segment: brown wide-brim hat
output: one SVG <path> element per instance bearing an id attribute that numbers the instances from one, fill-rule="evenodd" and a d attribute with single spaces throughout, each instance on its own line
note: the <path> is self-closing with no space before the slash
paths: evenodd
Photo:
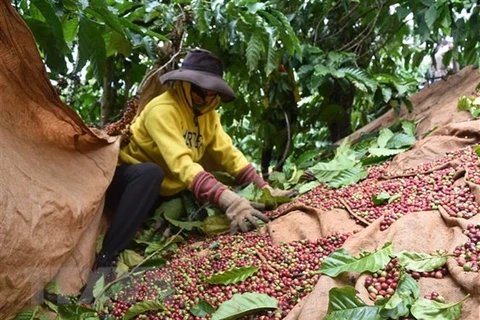
<path id="1" fill-rule="evenodd" d="M 218 92 L 220 97 L 223 102 L 230 102 L 237 98 L 233 90 L 226 82 L 223 78 L 223 64 L 219 58 L 209 51 L 202 49 L 193 49 L 188 53 L 179 69 L 166 73 L 160 77 L 160 81 L 162 84 L 168 81 L 178 80 L 190 82 L 202 88 Z"/>

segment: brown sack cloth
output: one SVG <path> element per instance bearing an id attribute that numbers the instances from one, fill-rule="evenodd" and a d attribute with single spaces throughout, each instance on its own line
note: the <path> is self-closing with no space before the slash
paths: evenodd
<path id="1" fill-rule="evenodd" d="M 0 201 L 0 319 L 11 319 L 60 271 L 59 279 L 65 290 L 72 292 L 79 289 L 92 262 L 99 223 L 103 207 L 104 193 L 111 180 L 116 166 L 118 147 L 117 139 L 103 135 L 88 128 L 75 112 L 62 103 L 49 81 L 32 35 L 23 21 L 7 1 L 0 1 Z"/>

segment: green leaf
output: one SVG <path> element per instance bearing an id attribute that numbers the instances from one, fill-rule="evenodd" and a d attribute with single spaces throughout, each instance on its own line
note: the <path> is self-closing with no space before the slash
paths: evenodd
<path id="1" fill-rule="evenodd" d="M 32 4 L 34 4 L 40 11 L 48 23 L 52 31 L 53 37 L 54 42 L 56 47 L 62 52 L 67 46 L 64 39 L 63 30 L 62 25 L 56 14 L 51 2 L 44 0 L 31 0 Z"/>
<path id="2" fill-rule="evenodd" d="M 257 70 L 261 54 L 264 50 L 263 49 L 263 45 L 261 41 L 261 39 L 256 33 L 252 33 L 247 46 L 246 50 L 246 54 L 248 70 L 252 72 Z"/>
<path id="3" fill-rule="evenodd" d="M 434 4 L 430 6 L 430 7 L 425 13 L 425 21 L 428 27 L 428 28 L 432 28 L 433 24 L 434 24 L 437 18 L 437 9 L 435 5 Z"/>
<path id="4" fill-rule="evenodd" d="M 44 300 L 44 304 L 51 310 L 56 313 L 58 313 L 58 306 L 51 302 L 47 300 Z"/>
<path id="5" fill-rule="evenodd" d="M 186 217 L 186 212 L 182 199 L 177 197 L 169 201 L 163 202 L 160 206 L 156 211 L 157 212 L 163 212 L 163 215 L 173 220 L 179 220 L 185 217 Z"/>
<path id="6" fill-rule="evenodd" d="M 33 320 L 37 319 L 36 316 L 40 309 L 42 308 L 39 306 L 32 310 L 27 310 L 20 313 L 13 319 L 15 320 Z"/>
<path id="7" fill-rule="evenodd" d="M 126 35 L 122 25 L 119 20 L 121 19 L 112 13 L 108 8 L 104 0 L 90 0 L 90 8 L 85 9 L 85 12 L 89 13 L 96 17 L 100 21 L 106 23 L 109 27 L 120 35 L 126 38 Z"/>
<path id="8" fill-rule="evenodd" d="M 397 133 L 388 141 L 386 147 L 392 149 L 398 149 L 412 146 L 416 141 L 415 137 L 413 136 L 401 133 Z"/>
<path id="9" fill-rule="evenodd" d="M 65 73 L 67 69 L 66 61 L 61 49 L 54 43 L 53 44 L 51 40 L 54 36 L 50 27 L 47 22 L 44 22 L 39 20 L 26 18 L 25 21 L 33 34 L 37 43 L 42 50 L 45 56 L 45 61 L 46 65 L 56 73 Z"/>
<path id="10" fill-rule="evenodd" d="M 281 204 L 290 202 L 292 200 L 288 197 L 282 196 L 273 196 L 268 188 L 264 188 L 260 190 L 262 191 L 261 195 L 258 199 L 254 200 L 258 203 L 264 204 L 267 210 L 272 210 L 276 208 Z M 273 178 L 273 173 L 271 176 L 272 180 Z"/>
<path id="11" fill-rule="evenodd" d="M 136 252 L 128 249 L 121 252 L 119 259 L 120 260 L 118 261 L 123 263 L 129 267 L 133 267 L 137 265 L 143 261 L 144 259 L 141 255 Z"/>
<path id="12" fill-rule="evenodd" d="M 322 319 L 327 320 L 348 320 L 361 319 L 378 320 L 382 319 L 379 314 L 381 308 L 376 306 L 369 306 L 356 297 L 356 289 L 350 286 L 347 286 L 342 288 L 332 288 L 329 292 L 329 304 L 327 314 L 328 315 Z"/>
<path id="13" fill-rule="evenodd" d="M 212 235 L 221 234 L 229 231 L 230 229 L 230 222 L 227 217 L 223 214 L 221 215 L 215 215 L 207 217 L 202 223 L 201 229 L 208 235 Z"/>
<path id="14" fill-rule="evenodd" d="M 205 301 L 203 300 L 196 305 L 192 308 L 191 307 L 190 311 L 194 316 L 199 317 L 204 317 L 215 312 L 215 308 Z"/>
<path id="15" fill-rule="evenodd" d="M 246 315 L 256 313 L 260 311 L 271 309 L 276 309 L 278 305 L 278 301 L 276 299 L 269 296 L 265 294 L 253 293 L 245 293 L 243 294 L 235 294 L 230 300 L 226 301 L 220 305 L 218 309 L 212 316 L 212 320 L 231 320 L 238 319 Z"/>
<path id="16" fill-rule="evenodd" d="M 208 20 L 206 13 L 206 6 L 204 2 L 206 1 L 202 0 L 192 0 L 191 2 L 191 6 L 193 10 L 195 18 L 196 27 L 197 27 L 199 31 L 204 32 L 209 28 Z"/>
<path id="17" fill-rule="evenodd" d="M 99 320 L 98 314 L 94 309 L 88 308 L 80 305 L 72 304 L 67 305 L 59 305 L 57 313 L 60 315 L 62 320 Z"/>
<path id="18" fill-rule="evenodd" d="M 325 274 L 331 277 L 335 277 L 343 272 L 363 272 L 367 271 L 371 272 L 375 272 L 384 267 L 390 260 L 393 255 L 393 245 L 390 243 L 385 243 L 383 248 L 373 253 L 368 253 L 362 257 L 356 258 L 350 255 L 346 250 L 342 248 L 335 251 L 322 262 L 319 272 Z"/>
<path id="19" fill-rule="evenodd" d="M 117 53 L 119 53 L 125 56 L 126 57 L 130 56 L 132 49 L 131 43 L 123 37 L 117 33 L 115 32 L 109 32 L 105 37 L 106 48 L 107 56 L 111 56 Z"/>
<path id="20" fill-rule="evenodd" d="M 61 292 L 60 287 L 56 281 L 51 281 L 45 286 L 45 290 L 50 293 L 57 294 L 57 295 L 62 293 Z"/>
<path id="21" fill-rule="evenodd" d="M 280 39 L 285 46 L 287 50 L 292 56 L 295 52 L 300 53 L 301 49 L 299 39 L 297 38 L 297 34 L 293 29 L 288 19 L 282 11 L 278 10 L 270 10 L 273 16 L 280 22 L 281 26 L 277 31 L 283 36 Z"/>
<path id="22" fill-rule="evenodd" d="M 317 154 L 318 156 L 318 150 L 309 150 L 300 155 L 298 158 L 293 160 L 295 163 L 299 168 L 303 168 L 302 165 L 303 165 L 314 159 Z"/>
<path id="23" fill-rule="evenodd" d="M 390 100 L 392 96 L 392 89 L 387 87 L 382 87 L 381 89 L 383 97 L 385 103 L 388 103 Z"/>
<path id="24" fill-rule="evenodd" d="M 259 197 L 262 192 L 257 186 L 252 183 L 246 186 L 246 187 L 236 193 L 241 197 L 247 199 L 245 200 L 254 201 Z"/>
<path id="25" fill-rule="evenodd" d="M 397 200 L 401 198 L 401 194 L 399 193 L 392 195 L 388 200 L 389 205 L 391 203 L 392 203 Z"/>
<path id="26" fill-rule="evenodd" d="M 214 274 L 204 280 L 210 284 L 219 284 L 226 285 L 241 282 L 247 279 L 258 271 L 260 269 L 257 267 L 241 267 Z"/>
<path id="27" fill-rule="evenodd" d="M 273 47 L 272 42 L 269 46 L 268 51 L 267 62 L 265 68 L 265 72 L 268 77 L 273 71 L 274 71 L 278 68 L 279 62 L 279 55 L 277 50 Z"/>
<path id="28" fill-rule="evenodd" d="M 405 133 L 410 136 L 415 137 L 415 123 L 414 123 L 410 121 L 402 121 L 402 128 Z"/>
<path id="29" fill-rule="evenodd" d="M 84 66 L 86 61 L 90 61 L 96 79 L 98 84 L 102 85 L 105 71 L 106 55 L 105 42 L 102 36 L 102 32 L 95 23 L 83 16 L 81 16 L 79 26 L 78 40 L 79 42 L 79 61 L 76 67 L 76 72 L 79 72 Z"/>
<path id="30" fill-rule="evenodd" d="M 164 291 L 161 291 L 158 296 L 157 299 L 161 301 L 165 300 L 168 297 L 175 293 L 177 291 L 173 288 L 171 288 Z"/>
<path id="31" fill-rule="evenodd" d="M 361 180 L 365 179 L 368 175 L 368 172 L 359 164 L 352 168 L 340 171 L 337 175 L 328 182 L 328 185 L 334 188 L 339 188 L 344 186 L 348 186 L 356 183 Z"/>
<path id="32" fill-rule="evenodd" d="M 165 259 L 161 258 L 153 258 L 146 261 L 146 262 L 142 264 L 142 267 L 147 268 L 158 268 L 166 265 L 167 263 L 167 261 Z"/>
<path id="33" fill-rule="evenodd" d="M 137 303 L 128 309 L 124 316 L 123 316 L 122 320 L 129 320 L 135 318 L 136 316 L 141 314 L 147 311 L 156 311 L 160 310 L 161 311 L 165 310 L 164 305 L 157 301 L 143 301 Z"/>
<path id="34" fill-rule="evenodd" d="M 190 231 L 194 228 L 202 229 L 202 222 L 198 221 L 183 221 L 179 220 L 183 217 L 186 217 L 187 213 L 182 199 L 180 198 L 176 198 L 162 204 L 157 210 L 158 211 L 162 212 L 166 220 L 173 225 L 186 230 Z"/>
<path id="35" fill-rule="evenodd" d="M 75 18 L 64 21 L 63 25 L 63 29 L 65 42 L 69 43 L 75 40 L 77 33 L 79 22 L 78 18 Z"/>
<path id="36" fill-rule="evenodd" d="M 195 228 L 202 229 L 203 225 L 204 224 L 200 221 L 182 221 L 171 219 L 166 215 L 165 216 L 166 220 L 170 222 L 171 224 L 180 228 L 184 228 L 185 230 L 190 231 L 194 229 Z"/>
<path id="37" fill-rule="evenodd" d="M 391 197 L 389 193 L 387 192 L 381 192 L 380 194 L 376 195 L 372 195 L 372 200 L 375 205 L 381 205 L 387 203 L 387 202 L 390 198 Z"/>
<path id="38" fill-rule="evenodd" d="M 368 151 L 371 156 L 376 157 L 391 157 L 391 156 L 399 154 L 407 150 L 405 149 L 398 149 L 378 148 L 369 148 Z"/>
<path id="39" fill-rule="evenodd" d="M 105 280 L 103 274 L 96 282 L 94 285 L 93 291 L 93 295 L 96 299 L 98 297 L 101 292 L 103 292 L 105 285 Z"/>
<path id="40" fill-rule="evenodd" d="M 480 157 L 480 145 L 477 145 L 473 147 L 478 157 Z"/>
<path id="41" fill-rule="evenodd" d="M 397 256 L 401 265 L 406 269 L 419 272 L 425 272 L 432 271 L 442 266 L 447 262 L 448 256 L 444 255 L 432 255 L 424 253 L 411 252 L 403 251 L 399 253 L 398 252 Z"/>
<path id="42" fill-rule="evenodd" d="M 256 2 L 254 3 L 249 3 L 247 4 L 248 12 L 251 14 L 255 14 L 258 12 L 256 11 L 262 10 L 266 7 L 266 3 Z"/>
<path id="43" fill-rule="evenodd" d="M 413 111 L 413 105 L 410 99 L 406 97 L 402 97 L 401 100 L 405 105 L 408 111 L 411 112 Z"/>
<path id="44" fill-rule="evenodd" d="M 434 300 L 427 299 L 421 298 L 415 301 L 411 309 L 411 313 L 416 319 L 427 320 L 455 320 L 460 319 L 464 300 L 469 296 L 456 303 L 448 304 L 438 302 Z"/>
<path id="45" fill-rule="evenodd" d="M 314 189 L 320 185 L 321 183 L 317 181 L 311 181 L 302 185 L 298 188 L 299 192 L 300 195 L 310 191 Z"/>
<path id="46" fill-rule="evenodd" d="M 380 130 L 378 140 L 377 138 L 377 143 L 380 149 L 381 148 L 385 148 L 387 143 L 394 135 L 394 134 L 391 130 L 387 128 L 384 128 Z"/>
<path id="47" fill-rule="evenodd" d="M 394 293 L 390 299 L 384 304 L 385 312 L 382 311 L 382 315 L 388 315 L 388 316 L 396 319 L 403 316 L 408 316 L 410 308 L 416 299 L 418 299 L 419 292 L 419 288 L 417 283 L 412 277 L 405 273 L 403 273 L 400 278 L 396 289 Z"/>
<path id="48" fill-rule="evenodd" d="M 376 205 L 381 205 L 387 203 L 391 203 L 401 198 L 401 194 L 395 194 L 391 196 L 390 195 L 388 192 L 381 192 L 380 194 L 376 195 L 372 195 L 372 202 Z"/>
<path id="49" fill-rule="evenodd" d="M 270 190 L 267 189 L 269 188 L 265 188 L 262 190 L 262 194 L 258 201 L 259 202 L 266 205 L 265 206 L 266 208 L 271 210 L 276 208 L 278 206 L 277 203 L 276 198 L 272 196 Z"/>
<path id="50" fill-rule="evenodd" d="M 122 261 L 118 261 L 117 264 L 115 271 L 117 276 L 121 276 L 121 275 L 126 273 L 128 272 L 130 268 L 123 262 Z"/>
<path id="51" fill-rule="evenodd" d="M 367 156 L 362 158 L 361 161 L 363 166 L 368 166 L 382 163 L 389 159 L 392 156 L 377 156 L 369 155 Z"/>

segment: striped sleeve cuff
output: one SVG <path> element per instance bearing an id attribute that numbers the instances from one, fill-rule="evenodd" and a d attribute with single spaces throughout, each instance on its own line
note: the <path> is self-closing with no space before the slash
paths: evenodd
<path id="1" fill-rule="evenodd" d="M 222 193 L 227 187 L 215 179 L 213 175 L 205 171 L 200 171 L 194 178 L 191 184 L 190 188 L 195 198 L 203 202 L 209 202 L 215 205 L 218 205 L 219 198 Z"/>
<path id="2" fill-rule="evenodd" d="M 263 188 L 269 184 L 259 175 L 257 173 L 255 169 L 252 164 L 248 164 L 237 176 L 236 178 L 236 182 L 240 185 L 252 183 L 252 182 L 260 188 Z"/>

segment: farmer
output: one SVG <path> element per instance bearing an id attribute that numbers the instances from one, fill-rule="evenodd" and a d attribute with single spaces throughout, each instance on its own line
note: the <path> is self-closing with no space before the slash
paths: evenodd
<path id="1" fill-rule="evenodd" d="M 130 142 L 120 150 L 119 161 L 113 180 L 107 191 L 106 205 L 113 213 L 111 224 L 105 236 L 102 249 L 96 259 L 95 268 L 112 266 L 121 251 L 125 249 L 147 216 L 155 211 L 163 198 L 173 196 L 186 189 L 190 190 L 198 201 L 211 203 L 224 211 L 231 223 L 231 232 L 248 231 L 248 221 L 253 227 L 257 227 L 256 218 L 268 223 L 268 218 L 263 214 L 252 207 L 249 201 L 239 196 L 217 180 L 198 163 L 206 154 L 233 176 L 239 184 L 253 183 L 261 188 L 269 188 L 274 196 L 294 196 L 295 192 L 285 190 L 273 189 L 263 180 L 241 152 L 232 145 L 232 140 L 223 129 L 216 109 L 221 101 L 227 103 L 237 98 L 232 89 L 223 79 L 223 68 L 221 60 L 210 52 L 202 49 L 193 49 L 186 56 L 180 69 L 165 74 L 159 79 L 163 83 L 170 83 L 170 89 L 149 102 L 130 128 L 132 135 Z"/>

